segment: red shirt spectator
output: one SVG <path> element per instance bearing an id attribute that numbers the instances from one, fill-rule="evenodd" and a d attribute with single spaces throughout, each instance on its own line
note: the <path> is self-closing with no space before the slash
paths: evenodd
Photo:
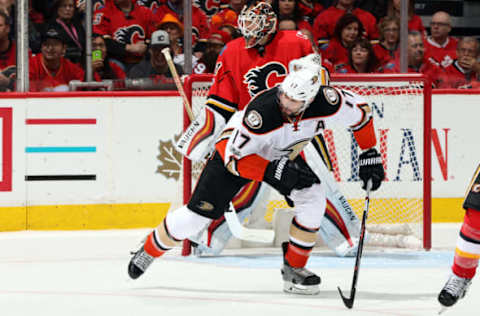
<path id="1" fill-rule="evenodd" d="M 141 60 L 147 49 L 146 41 L 156 29 L 160 21 L 149 9 L 132 2 L 132 0 L 113 0 L 106 3 L 105 7 L 95 12 L 93 20 L 93 32 L 101 35 L 106 39 L 107 49 L 110 56 L 119 60 L 125 65 L 127 69 Z"/>
<path id="2" fill-rule="evenodd" d="M 192 5 L 192 31 L 194 38 L 194 42 L 200 39 L 207 40 L 210 32 L 210 25 L 204 12 L 200 9 Z M 175 17 L 183 23 L 183 0 L 167 0 L 166 4 L 162 6 L 157 10 L 156 15 L 160 21 L 164 16 L 169 13 Z"/>
<path id="3" fill-rule="evenodd" d="M 451 29 L 451 19 L 449 14 L 440 10 L 432 16 L 432 20 L 430 24 L 431 28 L 431 35 L 425 41 L 425 54 L 427 58 L 431 58 L 437 62 L 443 67 L 447 67 L 457 58 L 456 51 L 458 40 L 449 36 Z"/>
<path id="4" fill-rule="evenodd" d="M 333 35 L 336 23 L 345 13 L 350 12 L 359 18 L 365 31 L 364 36 L 370 39 L 377 39 L 379 35 L 377 30 L 375 17 L 370 13 L 361 9 L 353 7 L 355 0 L 339 0 L 336 6 L 332 6 L 320 13 L 314 22 L 313 29 L 313 34 L 316 41 L 322 41 L 329 40 Z"/>
<path id="5" fill-rule="evenodd" d="M 439 76 L 437 83 L 437 88 L 461 88 L 470 85 L 474 82 L 479 80 L 479 74 L 474 69 L 475 64 L 479 56 L 479 44 L 478 40 L 472 37 L 464 37 L 459 41 L 456 52 L 458 57 L 453 63 L 446 67 L 443 75 Z"/>
<path id="6" fill-rule="evenodd" d="M 373 49 L 378 60 L 380 66 L 385 66 L 388 64 L 392 64 L 392 61 L 399 57 L 399 51 L 398 49 L 400 37 L 400 22 L 397 17 L 390 16 L 386 16 L 380 21 L 379 26 L 379 35 L 380 33 L 379 43 L 373 45 Z M 391 68 L 389 65 L 387 68 Z"/>
<path id="7" fill-rule="evenodd" d="M 71 80 L 84 80 L 84 72 L 82 68 L 63 57 L 65 50 L 65 41 L 55 29 L 49 29 L 44 35 L 41 47 L 41 53 L 29 59 L 29 67 L 30 91 L 36 92 L 41 91 L 69 91 L 68 85 Z"/>
<path id="8" fill-rule="evenodd" d="M 424 53 L 423 35 L 418 32 L 413 32 L 408 34 L 408 57 L 407 55 L 408 63 L 408 73 L 422 73 L 434 83 L 439 74 L 441 74 L 443 70 L 439 65 L 431 62 L 425 58 Z M 384 69 L 384 73 L 399 73 L 401 69 L 399 59 L 395 60 L 394 67 L 388 69 Z"/>
<path id="9" fill-rule="evenodd" d="M 425 38 L 426 34 L 426 30 L 420 17 L 414 13 L 415 0 L 409 0 L 408 9 L 408 31 L 417 31 L 421 33 Z M 387 11 L 387 16 L 394 16 L 400 19 L 401 13 L 401 0 L 389 0 Z"/>
<path id="10" fill-rule="evenodd" d="M 15 42 L 9 39 L 10 26 L 7 22 L 9 17 L 4 13 L 0 11 L 0 91 L 14 91 L 14 86 L 16 74 L 16 46 Z"/>
<path id="11" fill-rule="evenodd" d="M 363 31 L 363 27 L 358 17 L 352 14 L 347 13 L 340 18 L 336 24 L 333 36 L 324 52 L 322 52 L 322 57 L 327 68 L 327 69 L 335 71 L 337 69 L 342 67 L 347 64 L 349 60 L 348 53 L 348 47 L 361 37 Z"/>

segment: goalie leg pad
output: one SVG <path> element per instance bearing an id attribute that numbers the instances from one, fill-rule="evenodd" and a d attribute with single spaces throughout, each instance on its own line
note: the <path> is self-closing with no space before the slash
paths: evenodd
<path id="1" fill-rule="evenodd" d="M 225 126 L 226 122 L 224 117 L 213 110 L 205 106 L 205 107 L 201 109 L 200 114 L 191 123 L 178 140 L 175 145 L 176 150 L 193 161 L 204 161 L 213 152 L 215 141 Z"/>
<path id="2" fill-rule="evenodd" d="M 222 217 L 212 222 L 208 227 L 192 239 L 203 242 L 199 246 L 194 249 L 194 254 L 198 256 L 209 255 L 219 255 L 231 239 L 232 238 L 232 234 L 224 217 Z M 253 210 L 260 206 L 261 210 L 258 212 L 264 215 L 263 201 L 266 201 L 265 195 L 268 195 L 269 187 L 259 182 L 250 182 L 242 188 L 234 198 L 232 202 L 234 203 L 235 209 L 240 222 L 243 223 L 248 216 L 249 218 L 249 227 L 251 223 L 255 226 L 254 222 L 250 216 Z M 203 244 L 208 246 L 201 245 Z"/>
<path id="3" fill-rule="evenodd" d="M 326 168 L 322 155 L 311 142 L 304 149 L 305 160 L 318 177 L 324 186 L 327 202 L 325 216 L 321 224 L 319 233 L 325 244 L 339 256 L 355 256 L 359 238 L 361 222 L 353 211 L 347 200 L 340 190 L 330 171 Z M 369 237 L 367 233 L 366 239 Z M 327 149 L 323 148 L 324 152 Z"/>

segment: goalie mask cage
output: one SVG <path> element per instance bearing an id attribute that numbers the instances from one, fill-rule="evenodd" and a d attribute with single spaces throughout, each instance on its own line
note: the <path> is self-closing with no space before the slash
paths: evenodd
<path id="1" fill-rule="evenodd" d="M 398 234 L 405 235 L 412 235 L 419 239 L 427 251 L 431 248 L 431 85 L 421 74 L 364 74 L 346 75 L 332 74 L 331 85 L 349 90 L 363 96 L 369 103 L 372 109 L 377 137 L 377 147 L 381 154 L 382 162 L 386 172 L 386 177 L 379 190 L 373 193 L 367 224 L 368 230 L 391 236 Z M 347 199 L 357 215 L 361 218 L 365 193 L 361 188 L 358 175 L 358 161 L 359 149 L 349 129 L 327 126 L 324 132 L 324 136 L 331 160 L 331 169 L 340 189 Z M 204 106 L 213 78 L 211 74 L 186 76 L 184 84 L 185 91 L 195 114 L 199 113 L 199 109 Z M 194 184 L 202 168 L 202 164 L 192 163 L 187 159 L 183 161 L 183 181 L 184 203 L 188 202 Z M 285 201 L 277 194 L 268 204 L 265 218 L 270 221 L 275 210 L 288 208 Z M 187 256 L 190 252 L 190 245 L 186 240 L 182 253 Z M 188 126 L 190 122 L 185 112 L 184 117 L 184 128 Z"/>

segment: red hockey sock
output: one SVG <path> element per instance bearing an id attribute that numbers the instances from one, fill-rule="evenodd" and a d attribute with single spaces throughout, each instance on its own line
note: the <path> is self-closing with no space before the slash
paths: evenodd
<path id="1" fill-rule="evenodd" d="M 148 236 L 146 241 L 144 245 L 144 249 L 146 253 L 154 257 L 159 257 L 169 250 L 168 248 L 162 247 L 156 239 L 155 233 L 157 230 L 156 228 L 155 230 L 151 232 Z"/>
<path id="2" fill-rule="evenodd" d="M 296 268 L 300 268 L 305 266 L 307 262 L 313 247 L 304 247 L 300 248 L 299 246 L 292 244 L 292 242 L 289 242 L 287 250 L 285 255 L 285 259 L 289 264 L 291 266 Z"/>
<path id="3" fill-rule="evenodd" d="M 472 209 L 467 209 L 464 219 L 464 222 L 460 231 L 460 236 L 458 237 L 457 244 L 455 251 L 454 263 L 452 267 L 452 271 L 457 276 L 470 279 L 474 277 L 478 264 L 480 256 L 480 212 Z"/>

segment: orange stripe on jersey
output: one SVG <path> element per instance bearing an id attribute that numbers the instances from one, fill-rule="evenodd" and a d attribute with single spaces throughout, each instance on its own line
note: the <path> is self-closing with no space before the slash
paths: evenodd
<path id="1" fill-rule="evenodd" d="M 187 151 L 189 154 L 193 148 L 200 142 L 207 137 L 213 134 L 214 130 L 215 123 L 214 116 L 213 112 L 209 111 L 205 109 L 206 113 L 205 123 L 201 130 L 194 136 L 190 145 Z"/>
<path id="2" fill-rule="evenodd" d="M 238 175 L 244 178 L 262 182 L 269 161 L 257 155 L 249 155 L 239 160 L 235 160 L 235 169 L 234 171 L 238 173 Z M 223 161 L 225 161 L 225 152 L 228 139 L 224 139 L 216 143 L 216 148 L 218 152 L 221 156 Z M 230 171 L 235 174 L 231 169 Z"/>
<path id="3" fill-rule="evenodd" d="M 353 134 L 360 148 L 363 150 L 370 148 L 376 145 L 376 137 L 374 129 L 373 120 L 374 119 L 370 119 L 368 123 L 358 130 L 353 131 Z"/>

